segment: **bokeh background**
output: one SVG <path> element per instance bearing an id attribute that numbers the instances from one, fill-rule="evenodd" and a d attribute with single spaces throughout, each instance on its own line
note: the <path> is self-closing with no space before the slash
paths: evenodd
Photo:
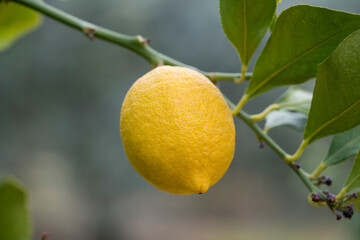
<path id="1" fill-rule="evenodd" d="M 151 69 L 144 59 L 127 50 L 100 40 L 91 41 L 78 32 L 54 21 L 46 18 L 42 27 L 19 41 L 11 48 L 0 54 L 0 177 L 11 174 L 22 180 L 29 189 L 32 217 L 35 224 L 35 239 L 39 239 L 43 231 L 51 232 L 49 240 L 75 239 L 80 240 L 122 240 L 165 239 L 169 240 L 188 239 L 206 240 L 217 239 L 277 239 L 338 239 L 360 239 L 359 216 L 338 222 L 326 208 L 316 208 L 308 205 L 306 188 L 290 169 L 267 147 L 259 149 L 255 136 L 240 120 L 236 119 L 237 135 L 236 153 L 232 165 L 222 180 L 203 195 L 177 196 L 159 191 L 140 177 L 130 165 L 124 152 L 119 134 L 119 117 L 121 105 L 127 91 L 135 80 Z M 79 17 L 125 34 L 149 37 L 154 48 L 174 58 L 207 71 L 239 72 L 240 65 L 236 52 L 223 34 L 218 13 L 218 0 L 112 0 L 94 1 L 86 0 L 68 1 L 52 0 L 47 2 Z M 360 13 L 360 0 L 313 0 L 303 1 L 285 0 L 277 7 L 279 12 L 293 4 L 309 4 Z M 330 138 L 314 142 L 306 151 L 300 162 L 306 170 L 311 171 L 326 154 Z M 301 134 L 288 128 L 273 130 L 270 134 L 289 152 L 295 151 L 301 140 Z M 286 89 L 279 88 L 251 101 L 244 109 L 250 113 L 258 113 Z M 334 184 L 330 189 L 335 192 L 339 191 L 353 162 L 349 161 L 325 172 L 333 176 Z M 220 84 L 221 89 L 233 102 L 239 99 L 244 87 L 225 82 Z M 301 85 L 307 89 L 313 89 L 314 81 Z"/>

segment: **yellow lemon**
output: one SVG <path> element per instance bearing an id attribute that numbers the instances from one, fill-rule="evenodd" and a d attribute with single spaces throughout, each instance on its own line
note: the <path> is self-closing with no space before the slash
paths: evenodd
<path id="1" fill-rule="evenodd" d="M 120 131 L 125 151 L 130 162 L 140 175 L 156 187 L 164 191 L 179 194 L 204 193 L 222 177 L 227 170 L 233 158 L 235 141 L 235 129 L 231 112 L 220 92 L 206 77 L 196 71 L 181 67 L 162 66 L 154 69 L 137 80 L 128 92 L 122 105 L 120 123 Z"/>

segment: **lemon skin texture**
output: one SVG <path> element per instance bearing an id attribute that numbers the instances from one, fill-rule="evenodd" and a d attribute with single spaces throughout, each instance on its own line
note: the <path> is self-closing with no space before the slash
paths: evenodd
<path id="1" fill-rule="evenodd" d="M 161 66 L 149 72 L 135 82 L 128 92 L 122 105 L 120 121 L 120 132 L 125 151 L 131 164 L 139 174 L 156 187 L 164 191 L 177 194 L 183 194 L 204 193 L 224 175 L 233 159 L 235 144 L 235 129 L 231 112 L 220 92 L 205 76 L 193 70 L 181 67 Z"/>

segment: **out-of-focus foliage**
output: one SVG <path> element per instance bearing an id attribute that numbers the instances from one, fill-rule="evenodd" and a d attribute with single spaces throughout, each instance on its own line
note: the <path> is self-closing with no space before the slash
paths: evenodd
<path id="1" fill-rule="evenodd" d="M 4 50 L 11 46 L 16 40 L 38 27 L 42 21 L 41 15 L 32 10 L 23 6 L 19 5 L 15 3 L 6 3 L 6 1 L 0 1 L 0 51 Z"/>
<path id="2" fill-rule="evenodd" d="M 32 236 L 32 228 L 29 217 L 27 197 L 24 189 L 19 184 L 17 181 L 11 178 L 8 178 L 0 182 L 0 240 L 30 240 Z"/>

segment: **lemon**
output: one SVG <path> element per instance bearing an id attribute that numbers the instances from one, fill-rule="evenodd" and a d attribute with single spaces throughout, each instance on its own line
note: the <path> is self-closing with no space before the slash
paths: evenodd
<path id="1" fill-rule="evenodd" d="M 128 92 L 122 105 L 120 121 L 120 131 L 125 151 L 130 162 L 140 175 L 156 187 L 167 192 L 178 194 L 204 193 L 222 177 L 227 170 L 233 158 L 235 141 L 235 129 L 231 112 L 220 92 L 205 76 L 193 70 L 182 67 L 162 66 L 150 71 L 135 82 Z"/>

